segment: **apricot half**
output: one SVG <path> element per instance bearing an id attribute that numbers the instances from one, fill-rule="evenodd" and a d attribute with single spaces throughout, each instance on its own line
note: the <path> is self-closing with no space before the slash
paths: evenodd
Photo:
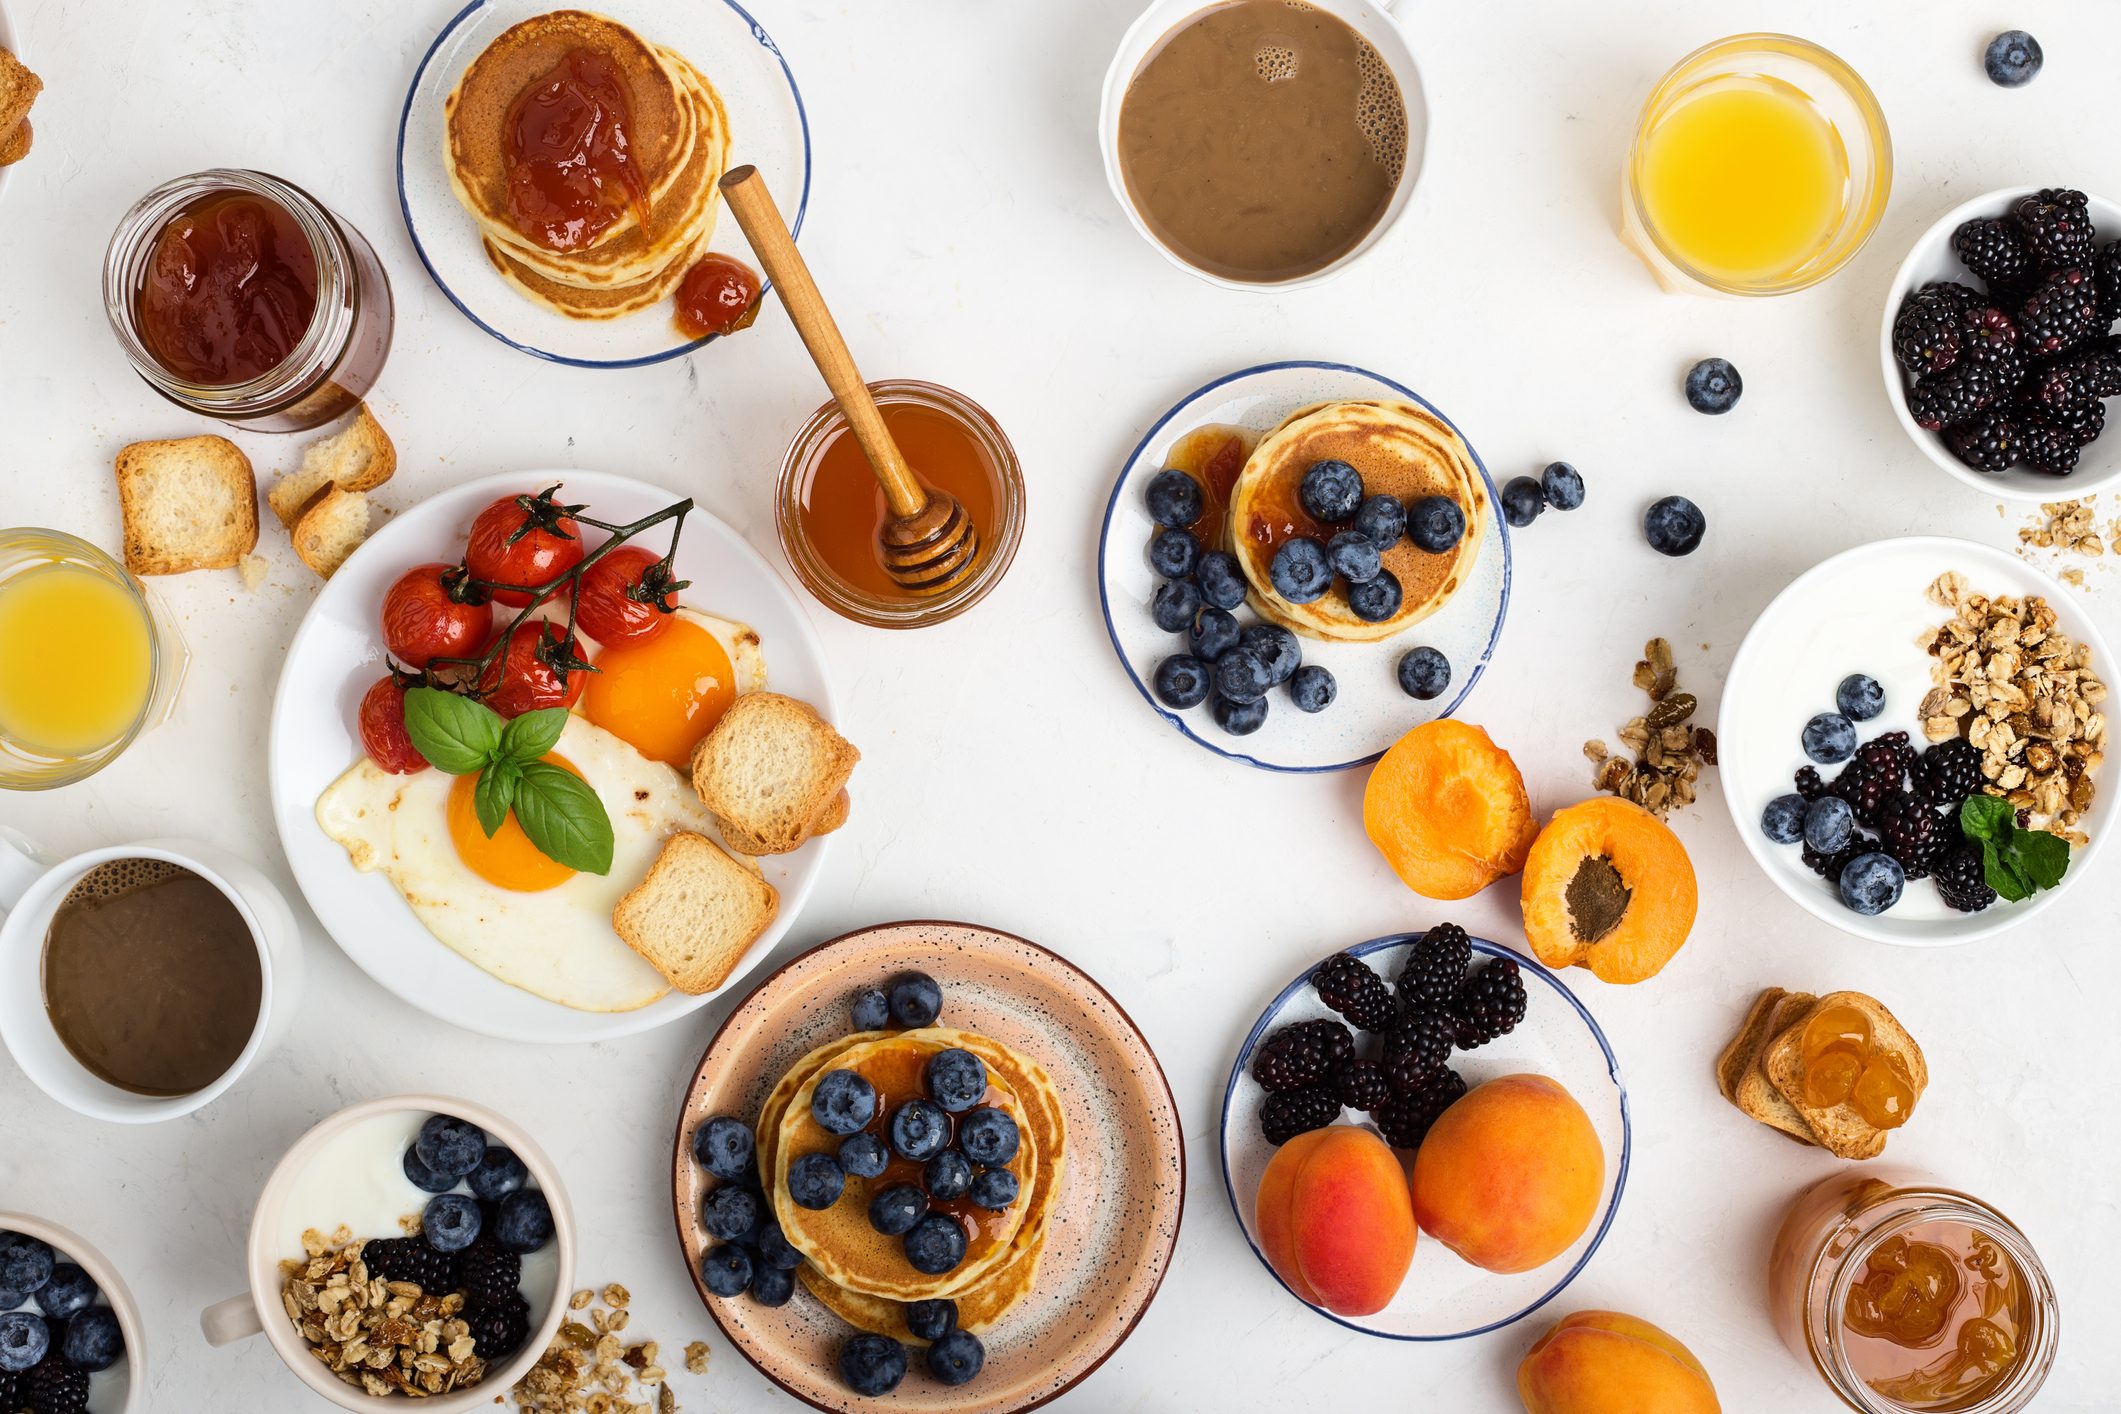
<path id="1" fill-rule="evenodd" d="M 1256 1209 L 1261 1248 L 1275 1272 L 1302 1300 L 1346 1317 L 1372 1314 L 1390 1303 L 1408 1273 L 1418 1236 L 1405 1174 L 1395 1153 L 1369 1129 L 1336 1125 L 1297 1136 L 1277 1150 L 1261 1179 Z"/>
<path id="2" fill-rule="evenodd" d="M 1364 826 L 1369 837 L 1407 887 L 1426 897 L 1442 900 L 1463 899 L 1523 867 L 1537 830 L 1521 774 L 1512 759 L 1480 728 L 1452 719 L 1441 719 L 1415 727 L 1386 752 L 1371 771 L 1364 794 Z"/>
<path id="3" fill-rule="evenodd" d="M 1518 1368 L 1518 1389 L 1527 1414 L 1715 1414 L 1720 1414 L 1720 1404 L 1703 1365 L 1681 1342 L 1651 1323 L 1617 1312 L 1592 1310 L 1575 1313 L 1562 1319 L 1532 1346 Z"/>
<path id="4" fill-rule="evenodd" d="M 1514 1074 L 1487 1081 L 1445 1109 L 1422 1143 L 1411 1169 L 1411 1197 L 1419 1227 L 1470 1263 L 1498 1273 L 1525 1272 L 1545 1264 L 1568 1250 L 1591 1224 L 1603 1192 L 1604 1148 L 1588 1115 L 1563 1086 L 1543 1074 Z"/>
<path id="5" fill-rule="evenodd" d="M 1629 984 L 1657 974 L 1686 941 L 1697 914 L 1697 882 L 1689 856 L 1676 835 L 1645 808 L 1614 796 L 1599 796 L 1557 812 L 1531 846 L 1522 878 L 1522 911 L 1526 936 L 1538 958 L 1549 967 L 1585 966 L 1604 982 Z"/>

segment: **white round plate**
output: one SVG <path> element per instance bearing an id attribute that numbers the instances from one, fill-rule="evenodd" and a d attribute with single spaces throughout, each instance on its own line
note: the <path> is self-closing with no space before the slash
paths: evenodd
<path id="1" fill-rule="evenodd" d="M 310 906 L 347 955 L 381 985 L 424 1012 L 478 1033 L 525 1042 L 587 1042 L 642 1032 L 689 1014 L 744 978 L 794 925 L 820 873 L 832 836 L 818 837 L 793 852 L 758 861 L 781 897 L 777 915 L 716 993 L 694 996 L 673 992 L 637 1011 L 604 1014 L 571 1009 L 504 983 L 433 938 L 382 873 L 360 873 L 313 818 L 317 796 L 362 755 L 355 716 L 361 696 L 386 671 L 377 620 L 383 595 L 400 574 L 417 563 L 459 561 L 471 521 L 492 500 L 561 483 L 567 501 L 585 503 L 598 518 L 624 524 L 681 500 L 680 495 L 628 478 L 573 470 L 529 470 L 487 477 L 443 492 L 397 516 L 360 546 L 321 590 L 287 650 L 273 704 L 268 749 L 273 815 L 293 873 Z M 770 688 L 813 704 L 828 720 L 836 715 L 820 643 L 792 591 L 739 534 L 697 506 L 687 515 L 677 562 L 678 577 L 691 581 L 680 601 L 750 625 L 760 634 Z M 659 526 L 642 542 L 659 550 L 668 544 Z"/>
<path id="2" fill-rule="evenodd" d="M 1345 1317 L 1311 1306 L 1320 1315 L 1352 1330 L 1391 1339 L 1426 1342 L 1462 1339 L 1508 1326 L 1540 1309 L 1574 1281 L 1602 1242 L 1617 1213 L 1631 1161 L 1632 1126 L 1627 1093 L 1613 1049 L 1584 1005 L 1554 974 L 1523 953 L 1474 937 L 1474 962 L 1507 957 L 1519 965 L 1528 997 L 1526 1018 L 1512 1032 L 1474 1050 L 1456 1052 L 1451 1063 L 1470 1088 L 1502 1075 L 1542 1073 L 1564 1086 L 1588 1114 L 1605 1152 L 1605 1186 L 1591 1225 L 1567 1251 L 1538 1269 L 1503 1275 L 1472 1266 L 1432 1237 L 1418 1239 L 1411 1268 L 1391 1304 L 1367 1317 Z M 1309 986 L 1309 969 L 1284 988 L 1255 1023 L 1233 1063 L 1224 1098 L 1220 1141 L 1226 1192 L 1250 1246 L 1271 1274 L 1259 1244 L 1255 1205 L 1258 1186 L 1275 1149 L 1260 1132 L 1259 1113 L 1266 1094 L 1250 1073 L 1253 1054 L 1264 1039 L 1285 1025 L 1334 1016 Z M 1418 932 L 1374 939 L 1348 949 L 1389 980 L 1395 979 Z"/>
<path id="3" fill-rule="evenodd" d="M 1849 673 L 1867 672 L 1884 686 L 1887 704 L 1879 717 L 1857 724 L 1860 740 L 1904 729 L 1915 747 L 1926 746 L 1917 707 L 1931 688 L 1931 659 L 1917 640 L 1947 621 L 1950 612 L 1928 600 L 1927 588 L 1947 570 L 1962 573 L 1975 593 L 2046 597 L 2070 638 L 2091 646 L 2095 670 L 2110 687 L 2116 680 L 2112 655 L 2091 619 L 2058 583 L 2010 553 L 1984 545 L 1940 537 L 1914 537 L 1871 543 L 1830 558 L 1797 578 L 1768 605 L 1745 636 L 1725 683 L 1717 731 L 1722 790 L 1742 841 L 1773 882 L 1806 910 L 1850 934 L 1901 945 L 1935 946 L 1987 937 L 2035 918 L 2085 874 L 2113 821 L 2112 782 L 2103 779 L 2084 825 L 2092 843 L 2074 854 L 2061 885 L 2017 904 L 1999 901 L 1976 915 L 1949 910 L 1928 880 L 1910 881 L 1900 902 L 1884 914 L 1865 918 L 1845 906 L 1834 888 L 1804 865 L 1799 844 L 1779 845 L 1765 836 L 1759 822 L 1769 800 L 1794 791 L 1793 774 L 1808 763 L 1799 743 L 1803 726 L 1815 714 L 1835 711 L 1835 687 Z M 1830 781 L 1841 767 L 1818 768 Z"/>
<path id="4" fill-rule="evenodd" d="M 1958 480 L 1983 493 L 2023 501 L 2043 502 L 2092 495 L 2121 480 L 2121 437 L 2104 438 L 2085 448 L 2077 470 L 2066 478 L 2052 477 L 2019 464 L 1998 475 L 1976 471 L 1954 456 L 1940 434 L 1917 426 L 1908 407 L 1909 378 L 1892 353 L 1892 327 L 1908 292 L 1935 281 L 1956 281 L 1984 288 L 1954 253 L 1952 238 L 1960 225 L 1974 218 L 2003 216 L 2017 199 L 2038 189 L 2021 187 L 1992 192 L 1961 204 L 1937 220 L 1914 244 L 1887 291 L 1880 329 L 1880 356 L 1887 396 L 1904 431 L 1932 462 Z M 2095 194 L 2088 194 L 2088 209 L 2102 244 L 2121 235 L 2121 205 Z"/>
<path id="5" fill-rule="evenodd" d="M 547 0 L 473 0 L 442 28 L 416 71 L 402 111 L 397 152 L 397 185 L 404 219 L 415 250 L 444 295 L 479 328 L 517 350 L 551 361 L 583 367 L 633 368 L 685 355 L 718 336 L 689 341 L 675 329 L 667 300 L 630 316 L 600 321 L 571 319 L 528 299 L 491 267 L 475 224 L 455 198 L 444 164 L 444 104 L 463 73 L 495 38 L 518 23 L 559 7 Z M 594 7 L 636 30 L 645 40 L 680 52 L 713 84 L 727 108 L 732 135 L 731 164 L 751 163 L 760 170 L 798 236 L 810 194 L 811 154 L 806 113 L 794 77 L 773 38 L 736 0 L 624 0 Z M 709 247 L 757 264 L 735 222 L 722 213 Z"/>
<path id="6" fill-rule="evenodd" d="M 1157 419 L 1123 465 L 1107 507 L 1099 545 L 1099 593 L 1108 633 L 1130 679 L 1148 706 L 1187 738 L 1228 759 L 1265 769 L 1292 772 L 1337 771 L 1370 764 L 1416 724 L 1454 714 L 1478 682 L 1499 640 L 1509 599 L 1512 549 L 1492 478 L 1467 438 L 1494 512 L 1491 534 L 1465 584 L 1440 611 L 1379 644 L 1343 644 L 1300 638 L 1304 661 L 1329 668 L 1337 684 L 1337 700 L 1317 715 L 1297 711 L 1282 688 L 1270 692 L 1267 720 L 1255 734 L 1239 737 L 1222 732 L 1205 704 L 1181 713 L 1159 703 L 1149 685 L 1158 661 L 1186 649 L 1184 635 L 1167 634 L 1155 625 L 1148 606 L 1161 577 L 1150 567 L 1146 550 L 1156 530 L 1143 505 L 1143 491 L 1177 441 L 1206 424 L 1234 425 L 1265 433 L 1298 409 L 1326 401 L 1389 398 L 1413 401 L 1464 434 L 1446 415 L 1400 383 L 1358 368 L 1331 362 L 1289 361 L 1257 366 L 1224 376 L 1191 393 Z M 1398 687 L 1395 664 L 1406 651 L 1425 644 L 1443 652 L 1453 667 L 1450 689 L 1432 702 L 1415 700 Z M 1256 621 L 1247 610 L 1238 610 L 1242 622 Z"/>

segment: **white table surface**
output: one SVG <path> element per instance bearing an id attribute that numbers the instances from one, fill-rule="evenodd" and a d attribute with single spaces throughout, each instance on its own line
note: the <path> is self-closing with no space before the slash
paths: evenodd
<path id="1" fill-rule="evenodd" d="M 1567 457 L 1585 472 L 1589 505 L 1519 536 L 1512 620 L 1468 712 L 1513 752 L 1543 813 L 1588 793 L 1581 747 L 1640 708 L 1629 670 L 1647 636 L 1668 635 L 1705 710 L 1750 619 L 1791 576 L 1830 553 L 1884 535 L 1939 531 L 2009 545 L 2022 517 L 1947 480 L 1905 442 L 1878 387 L 1880 294 L 1913 235 L 1965 196 L 2029 180 L 2121 192 L 2108 110 L 2121 6 L 1859 6 L 1820 0 L 1705 8 L 1679 1 L 1404 6 L 1436 114 L 1421 190 L 1375 258 L 1335 283 L 1284 297 L 1223 294 L 1174 270 L 1133 235 L 1106 190 L 1093 135 L 1099 82 L 1135 0 L 756 0 L 804 85 L 820 164 L 804 246 L 866 370 L 962 387 L 1010 429 L 1028 472 L 1031 521 L 1012 575 L 977 612 L 913 636 L 860 629 L 817 610 L 862 768 L 826 879 L 783 951 L 906 915 L 976 919 L 1056 946 L 1108 985 L 1151 1036 L 1182 1105 L 1191 1164 L 1186 1223 L 1168 1282 L 1133 1338 L 1058 1410 L 1517 1409 L 1511 1370 L 1544 1321 L 1434 1349 L 1350 1335 L 1284 1296 L 1245 1248 L 1225 1201 L 1214 1145 L 1222 1082 L 1241 1033 L 1285 979 L 1339 944 L 1446 918 L 1518 944 L 1514 882 L 1452 907 L 1408 894 L 1362 837 L 1359 775 L 1282 779 L 1217 760 L 1158 723 L 1117 668 L 1096 608 L 1094 545 L 1109 478 L 1150 419 L 1209 377 L 1277 357 L 1345 359 L 1406 381 L 1459 420 L 1499 478 Z M 748 334 L 678 364 L 607 374 L 544 366 L 481 335 L 440 298 L 410 252 L 391 184 L 397 110 L 416 59 L 459 0 L 137 3 L 11 0 L 24 47 L 44 79 L 35 152 L 0 205 L 0 521 L 58 526 L 116 548 L 112 456 L 128 441 L 209 431 L 130 374 L 98 308 L 99 257 L 118 214 L 154 183 L 208 165 L 253 165 L 301 181 L 371 237 L 396 283 L 397 344 L 374 406 L 401 450 L 390 506 L 489 471 L 572 463 L 680 486 L 774 557 L 769 484 L 790 433 L 824 391 L 777 309 Z M 2031 1234 L 2060 1288 L 2063 1348 L 2041 1410 L 2112 1407 L 2121 1229 L 2112 1182 L 2121 1147 L 2107 1098 L 2121 980 L 2114 862 L 2028 931 L 1952 952 L 1865 945 L 1801 914 L 1748 863 L 1712 782 L 1708 799 L 1675 820 L 1702 878 L 1701 917 L 1685 950 L 1650 984 L 1618 989 L 1569 973 L 1616 1045 L 1633 1097 L 1636 1151 L 1624 1203 L 1601 1254 L 1551 1311 L 1616 1306 L 1665 1325 L 1701 1356 L 1731 1410 L 1829 1411 L 1839 1406 L 1774 1340 L 1762 1304 L 1764 1249 L 1785 1200 L 1837 1165 L 1746 1122 L 1716 1096 L 1710 1065 L 1758 987 L 1862 988 L 1888 1001 L 1925 1045 L 1934 1083 L 1890 1154 L 1998 1203 Z M 240 1285 L 238 1250 L 256 1186 L 299 1131 L 349 1101 L 430 1086 L 479 1098 L 530 1124 L 566 1171 L 583 1223 L 582 1276 L 632 1287 L 638 1332 L 675 1347 L 709 1332 L 670 1231 L 667 1165 L 677 1094 L 724 1007 L 624 1043 L 561 1051 L 486 1041 L 410 1010 L 358 972 L 305 914 L 311 976 L 294 1037 L 229 1095 L 185 1121 L 139 1130 L 77 1119 L 0 1065 L 0 1206 L 34 1210 L 87 1234 L 124 1268 L 145 1308 L 154 1411 L 318 1409 L 263 1344 L 208 1350 L 194 1313 Z M 1611 234 L 1621 151 L 1648 83 L 1695 44 L 1748 26 L 1791 29 L 1846 55 L 1880 92 L 1900 167 L 1891 206 L 1871 247 L 1824 288 L 1769 302 L 1663 296 Z M 270 584 L 248 595 L 227 572 L 158 583 L 196 656 L 176 717 L 86 784 L 0 800 L 0 816 L 61 852 L 160 833 L 209 836 L 285 875 L 269 822 L 261 743 L 278 659 L 316 586 L 269 522 Z M 688 1410 L 790 1407 L 715 1335 L 711 1376 L 676 1381 Z M 1707 544 L 1686 561 L 1652 555 L 1634 525 L 1647 500 L 1677 490 L 1706 508 Z M 2048 71 L 2019 93 L 1988 86 L 1978 56 L 1990 31 L 2034 23 Z M 1709 353 L 1734 359 L 1749 385 L 1735 414 L 1703 419 L 1679 395 L 1682 370 Z M 242 437 L 264 480 L 298 456 L 299 440 Z M 2095 566 L 2086 598 L 2110 633 L 2121 627 L 2113 576 Z"/>

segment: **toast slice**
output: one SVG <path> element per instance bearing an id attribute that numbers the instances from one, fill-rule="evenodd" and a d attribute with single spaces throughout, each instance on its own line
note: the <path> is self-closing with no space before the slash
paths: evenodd
<path id="1" fill-rule="evenodd" d="M 13 130 L 0 139 L 0 167 L 10 166 L 20 161 L 28 155 L 33 144 L 34 135 L 32 123 L 25 117 Z"/>
<path id="2" fill-rule="evenodd" d="M 1769 989 L 1756 1003 L 1745 1024 L 1719 1064 L 1719 1086 L 1728 1078 L 1726 1096 L 1743 1114 L 1808 1147 L 1819 1143 L 1801 1114 L 1770 1083 L 1762 1067 L 1762 1059 L 1772 1041 L 1799 1018 L 1809 1014 L 1817 999 L 1813 994 Z"/>
<path id="3" fill-rule="evenodd" d="M 694 751 L 690 767 L 693 786 L 732 848 L 751 855 L 787 853 L 800 846 L 828 811 L 848 780 L 861 754 L 807 704 L 779 694 L 757 691 L 740 695 Z"/>
<path id="4" fill-rule="evenodd" d="M 8 50 L 0 47 L 0 134 L 11 134 L 27 117 L 31 107 L 43 87 L 41 79 Z"/>
<path id="5" fill-rule="evenodd" d="M 1762 1071 L 1775 1090 L 1799 1114 L 1819 1144 L 1840 1158 L 1871 1159 L 1883 1151 L 1889 1132 L 1875 1128 L 1850 1104 L 1821 1108 L 1807 1105 L 1803 1098 L 1802 1038 L 1805 1025 L 1822 1010 L 1844 1004 L 1863 1012 L 1872 1026 L 1873 1045 L 1897 1057 L 1909 1077 L 1917 1104 L 1928 1083 L 1927 1063 L 1918 1045 L 1883 1004 L 1862 992 L 1838 992 L 1824 995 L 1773 1038 L 1762 1059 Z"/>
<path id="6" fill-rule="evenodd" d="M 681 831 L 668 838 L 646 877 L 620 900 L 612 913 L 613 926 L 619 937 L 680 991 L 690 994 L 709 993 L 724 983 L 746 952 L 771 923 L 778 909 L 778 894 L 771 884 L 703 835 Z"/>
<path id="7" fill-rule="evenodd" d="M 203 569 L 232 567 L 256 546 L 258 530 L 255 478 L 248 458 L 233 443 L 214 435 L 134 443 L 118 452 L 115 469 L 123 526 L 123 554 L 128 569 L 138 575 L 168 575 Z"/>
<path id="8" fill-rule="evenodd" d="M 298 469 L 279 477 L 266 496 L 275 515 L 292 531 L 303 512 L 328 484 L 347 492 L 367 492 L 385 483 L 394 473 L 397 457 L 390 438 L 363 402 L 353 422 L 338 433 L 308 445 Z"/>
<path id="9" fill-rule="evenodd" d="M 788 849 L 776 847 L 775 839 L 757 837 L 732 823 L 718 818 L 717 823 L 729 848 L 740 854 L 755 857 L 762 854 L 785 853 Z M 844 825 L 851 811 L 851 799 L 847 790 L 843 789 L 827 803 L 818 818 L 805 828 L 797 845 L 810 838 L 831 833 Z"/>
<path id="10" fill-rule="evenodd" d="M 824 810 L 818 819 L 811 824 L 808 833 L 812 836 L 829 834 L 842 827 L 851 815 L 851 796 L 846 789 L 842 788 Z"/>
<path id="11" fill-rule="evenodd" d="M 335 485 L 327 485 L 304 507 L 290 534 L 299 559 L 321 578 L 329 579 L 346 558 L 365 540 L 371 529 L 372 512 L 364 493 L 346 491 Z"/>

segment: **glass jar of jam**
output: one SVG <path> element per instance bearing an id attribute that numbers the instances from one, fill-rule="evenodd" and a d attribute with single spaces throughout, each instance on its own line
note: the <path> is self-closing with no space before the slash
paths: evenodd
<path id="1" fill-rule="evenodd" d="M 1778 1332 L 1793 1352 L 1809 1360 L 1846 1405 L 1865 1414 L 2014 1414 L 2030 1405 L 2053 1365 L 2059 1332 L 2058 1302 L 2044 1267 L 2024 1235 L 2006 1216 L 1985 1203 L 1907 1172 L 1887 1168 L 1834 1176 L 1801 1193 L 1787 1212 L 1771 1250 L 1768 1297 Z"/>
<path id="2" fill-rule="evenodd" d="M 964 581 L 939 596 L 917 597 L 896 586 L 884 566 L 877 537 L 889 514 L 883 491 L 837 404 L 825 403 L 799 430 L 783 462 L 776 493 L 776 524 L 785 553 L 799 578 L 823 604 L 846 617 L 877 628 L 918 628 L 954 617 L 982 599 L 1006 573 L 1021 540 L 1026 510 L 1023 472 L 1006 434 L 982 407 L 949 388 L 917 380 L 883 380 L 869 384 L 886 424 L 911 467 L 926 484 L 955 496 L 970 517 L 977 535 L 977 566 Z"/>
<path id="3" fill-rule="evenodd" d="M 122 218 L 105 256 L 105 312 L 133 367 L 148 384 L 177 405 L 255 431 L 302 431 L 335 420 L 366 396 L 381 373 L 393 335 L 393 301 L 387 276 L 367 239 L 300 188 L 262 172 L 217 168 L 179 178 L 151 191 Z"/>

